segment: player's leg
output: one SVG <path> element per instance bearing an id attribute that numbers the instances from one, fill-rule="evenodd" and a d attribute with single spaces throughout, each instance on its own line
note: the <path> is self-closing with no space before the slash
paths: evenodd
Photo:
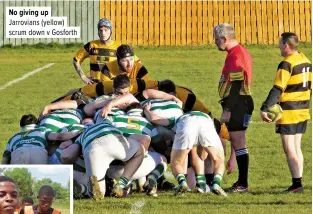
<path id="1" fill-rule="evenodd" d="M 205 177 L 206 179 L 206 184 L 210 187 L 212 186 L 214 175 L 214 163 L 209 156 L 205 159 L 204 164 Z"/>
<path id="2" fill-rule="evenodd" d="M 253 100 L 251 96 L 245 96 L 240 96 L 236 106 L 231 112 L 231 116 L 230 120 L 226 125 L 229 131 L 231 144 L 235 151 L 237 164 L 238 168 L 238 179 L 231 188 L 227 189 L 227 191 L 236 193 L 237 192 L 244 192 L 249 191 L 250 187 L 248 185 L 248 179 L 249 159 L 249 155 L 246 143 L 246 129 L 247 129 L 254 109 L 254 105 Z"/>
<path id="3" fill-rule="evenodd" d="M 285 153 L 290 172 L 291 172 L 292 178 L 292 184 L 289 188 L 284 191 L 287 192 L 303 192 L 302 183 L 301 184 L 302 174 L 301 176 L 303 164 L 301 157 L 303 158 L 302 153 L 301 151 L 301 155 L 300 160 L 297 151 L 296 146 L 298 143 L 298 147 L 300 146 L 301 138 L 302 137 L 298 136 L 298 140 L 300 140 L 300 142 L 296 142 L 296 135 L 284 135 L 282 134 L 281 136 L 283 148 Z"/>
<path id="4" fill-rule="evenodd" d="M 154 164 L 149 164 L 155 166 L 153 170 L 150 172 L 144 185 L 144 189 L 148 190 L 147 191 L 147 195 L 157 197 L 157 182 L 160 177 L 163 176 L 164 173 L 167 169 L 167 162 L 166 157 L 155 152 L 149 152 L 149 155 L 153 161 Z"/>
<path id="5" fill-rule="evenodd" d="M 302 134 L 296 134 L 295 137 L 295 145 L 296 153 L 298 157 L 299 172 L 299 176 L 302 177 L 303 173 L 304 159 L 303 154 L 301 148 L 301 144 Z"/>
<path id="6" fill-rule="evenodd" d="M 108 154 L 107 149 L 106 136 L 102 136 L 104 137 L 97 138 L 90 143 L 84 151 L 84 156 L 86 171 L 87 175 L 89 179 L 89 185 L 90 193 L 91 197 L 95 200 L 99 200 L 104 198 L 105 193 L 106 189 L 105 180 L 105 175 L 110 163 L 115 159 Z"/>
<path id="7" fill-rule="evenodd" d="M 204 161 L 200 159 L 200 158 L 197 152 L 197 147 L 193 147 L 190 152 L 191 156 L 191 165 L 194 171 L 196 180 L 196 190 L 197 192 L 202 193 L 206 192 L 206 181 L 204 173 Z"/>
<path id="8" fill-rule="evenodd" d="M 113 195 L 117 197 L 122 197 L 126 195 L 125 187 L 128 185 L 132 177 L 138 169 L 142 162 L 144 157 L 144 147 L 137 141 L 132 138 L 127 139 L 121 135 L 114 135 L 110 138 L 116 137 L 114 141 L 116 141 L 120 143 L 115 143 L 111 150 L 112 151 L 112 155 L 114 159 L 121 160 L 125 162 L 124 171 L 122 175 L 119 180 L 119 184 L 115 185 L 112 191 Z"/>
<path id="9" fill-rule="evenodd" d="M 186 171 L 186 160 L 190 149 L 178 150 L 173 148 L 171 154 L 171 167 L 173 175 L 176 179 L 178 183 L 179 187 L 175 190 L 175 194 L 182 193 L 188 190 L 188 187 L 185 175 L 184 175 Z M 173 147 L 175 144 L 174 142 L 174 144 Z"/>
<path id="10" fill-rule="evenodd" d="M 200 144 L 208 154 L 211 160 L 213 161 L 214 165 L 214 172 L 215 174 L 213 180 L 212 187 L 212 191 L 217 194 L 226 196 L 226 194 L 222 188 L 221 187 L 221 183 L 222 179 L 225 169 L 224 160 L 225 162 L 224 150 L 221 142 L 220 139 L 215 130 L 213 121 L 210 118 L 198 117 L 197 120 L 200 125 L 199 132 L 199 140 Z"/>

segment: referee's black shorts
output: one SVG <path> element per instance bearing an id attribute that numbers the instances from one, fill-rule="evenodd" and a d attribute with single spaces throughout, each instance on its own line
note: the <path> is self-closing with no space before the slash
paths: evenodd
<path id="1" fill-rule="evenodd" d="M 249 95 L 240 95 L 236 104 L 232 110 L 231 111 L 231 116 L 230 120 L 226 125 L 228 129 L 229 132 L 234 131 L 243 131 L 247 129 L 254 109 L 254 103 L 252 97 Z M 227 103 L 227 97 L 221 101 L 221 104 L 223 108 L 225 107 L 225 103 Z"/>

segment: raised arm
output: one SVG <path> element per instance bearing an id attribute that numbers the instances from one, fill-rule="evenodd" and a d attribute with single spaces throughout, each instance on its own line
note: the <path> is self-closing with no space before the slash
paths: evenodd
<path id="1" fill-rule="evenodd" d="M 139 102 L 132 94 L 128 93 L 129 94 L 121 95 L 107 103 L 102 109 L 102 114 L 101 112 L 102 117 L 106 118 L 109 113 L 113 107 L 117 107 L 122 108 L 125 106 L 121 106 L 126 104 L 126 106 L 131 103 L 135 102 L 139 103 Z"/>
<path id="2" fill-rule="evenodd" d="M 171 100 L 175 102 L 182 108 L 182 101 L 178 99 L 178 98 L 173 95 L 157 90 L 153 89 L 147 89 L 143 91 L 143 95 L 146 99 L 150 98 L 151 99 L 158 99 Z"/>
<path id="3" fill-rule="evenodd" d="M 53 140 L 62 141 L 66 141 L 71 139 L 77 136 L 82 133 L 80 131 L 77 131 L 73 132 L 68 132 L 62 133 L 50 132 L 47 137 L 47 139 L 53 141 Z"/>
<path id="4" fill-rule="evenodd" d="M 144 107 L 144 112 L 147 119 L 153 123 L 156 124 L 163 126 L 168 126 L 170 123 L 170 121 L 166 118 L 161 117 L 151 111 L 150 112 L 151 104 L 152 103 L 147 103 Z"/>
<path id="5" fill-rule="evenodd" d="M 78 101 L 72 100 L 63 100 L 65 101 L 61 101 L 54 103 L 50 104 L 44 107 L 40 113 L 39 118 L 40 121 L 45 115 L 49 113 L 53 110 L 64 109 L 74 108 L 75 109 L 77 108 L 79 104 Z"/>

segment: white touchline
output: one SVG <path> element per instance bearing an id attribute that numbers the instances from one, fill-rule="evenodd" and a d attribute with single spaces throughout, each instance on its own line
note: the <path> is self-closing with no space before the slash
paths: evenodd
<path id="1" fill-rule="evenodd" d="M 29 77 L 30 76 L 31 76 L 38 72 L 42 71 L 42 70 L 50 67 L 56 63 L 50 63 L 40 68 L 36 69 L 35 70 L 28 73 L 19 78 L 9 82 L 6 84 L 2 86 L 0 86 L 0 91 L 5 89 L 10 86 L 23 80 Z"/>

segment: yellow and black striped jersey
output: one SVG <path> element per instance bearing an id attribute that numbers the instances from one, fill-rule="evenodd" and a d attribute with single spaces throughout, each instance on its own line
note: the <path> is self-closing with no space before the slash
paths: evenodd
<path id="1" fill-rule="evenodd" d="M 205 113 L 209 115 L 211 115 L 211 113 L 207 107 L 203 104 L 201 100 L 199 100 L 196 96 L 191 90 L 181 86 L 176 86 L 176 97 L 182 101 L 183 103 L 183 108 L 184 112 L 193 111 L 200 111 Z"/>
<path id="2" fill-rule="evenodd" d="M 282 94 L 279 103 L 283 110 L 283 115 L 281 119 L 276 124 L 293 124 L 305 121 L 310 119 L 310 112 L 309 112 L 311 92 L 312 88 L 312 65 L 310 61 L 302 52 L 297 52 L 293 54 L 288 56 L 279 64 L 274 83 L 274 85 L 282 90 Z"/>
<path id="3" fill-rule="evenodd" d="M 135 60 L 132 71 L 127 73 L 121 70 L 118 64 L 118 63 L 117 59 L 106 64 L 101 71 L 101 82 L 108 80 L 111 80 L 116 76 L 120 74 L 127 74 L 127 76 L 131 79 L 141 79 L 148 80 L 150 79 L 147 69 L 143 66 L 139 60 Z"/>
<path id="4" fill-rule="evenodd" d="M 94 98 L 103 95 L 105 95 L 113 93 L 113 80 L 106 80 L 99 83 L 91 84 L 92 85 L 87 85 L 81 88 L 80 91 L 87 95 L 89 97 Z M 157 88 L 158 86 L 158 81 L 156 80 L 130 79 L 130 93 L 134 94 L 138 92 L 138 91 L 142 91 L 146 89 Z"/>
<path id="5" fill-rule="evenodd" d="M 88 56 L 90 59 L 90 75 L 93 79 L 98 80 L 100 80 L 100 72 L 105 64 L 106 63 L 111 61 L 116 60 L 116 52 L 117 48 L 122 44 L 119 42 L 113 41 L 112 40 L 110 44 L 106 45 L 102 42 L 99 40 L 93 40 L 84 45 L 84 47 L 80 49 L 77 53 L 74 58 L 75 61 L 80 63 L 81 64 Z"/>

